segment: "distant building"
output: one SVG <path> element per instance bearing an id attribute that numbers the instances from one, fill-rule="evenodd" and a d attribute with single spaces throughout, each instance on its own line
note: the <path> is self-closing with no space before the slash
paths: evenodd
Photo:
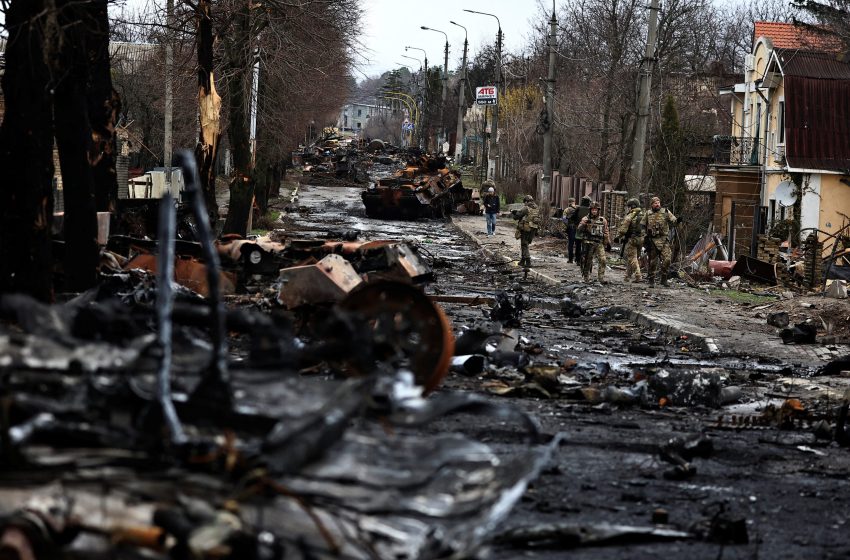
<path id="1" fill-rule="evenodd" d="M 352 131 L 358 133 L 367 128 L 370 118 L 379 114 L 379 112 L 386 109 L 378 105 L 370 104 L 363 102 L 354 102 L 344 105 L 337 121 L 337 128 L 344 131 Z"/>

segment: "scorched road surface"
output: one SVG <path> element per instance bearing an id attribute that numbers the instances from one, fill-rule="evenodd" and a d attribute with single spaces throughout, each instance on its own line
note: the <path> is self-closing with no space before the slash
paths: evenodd
<path id="1" fill-rule="evenodd" d="M 623 316 L 608 312 L 598 292 L 524 282 L 514 267 L 489 260 L 451 221 L 390 222 L 365 218 L 358 189 L 304 185 L 292 207 L 301 207 L 283 218 L 285 230 L 324 236 L 327 231 L 356 229 L 364 239 L 393 238 L 415 241 L 434 266 L 437 281 L 426 289 L 431 294 L 493 296 L 497 291 L 516 287 L 535 304 L 522 315 L 520 327 L 489 340 L 504 349 L 521 348 L 519 356 L 493 360 L 483 372 L 470 375 L 451 373 L 440 391 L 475 391 L 506 400 L 536 416 L 548 437 L 562 432 L 566 436 L 551 467 L 533 484 L 504 526 L 505 541 L 492 544 L 494 558 L 728 558 L 850 558 L 847 505 L 850 499 L 848 450 L 831 441 L 834 413 L 849 385 L 845 378 L 808 377 L 781 362 L 705 354 L 696 345 L 630 324 Z M 507 422 L 460 415 L 429 425 L 428 431 L 463 432 L 506 450 L 520 449 L 521 430 Z M 489 305 L 443 304 L 458 335 L 464 329 L 499 330 L 488 318 Z M 694 441 L 700 437 L 709 439 L 707 457 L 694 457 L 684 470 L 661 458 L 660 450 L 675 438 Z M 569 525 L 540 547 L 507 538 L 515 528 L 544 529 L 543 524 Z M 663 378 L 702 379 L 667 400 L 649 386 Z M 583 317 L 568 318 L 560 312 L 559 301 L 565 291 L 587 311 Z M 693 538 L 682 538 L 658 528 L 688 532 Z"/>

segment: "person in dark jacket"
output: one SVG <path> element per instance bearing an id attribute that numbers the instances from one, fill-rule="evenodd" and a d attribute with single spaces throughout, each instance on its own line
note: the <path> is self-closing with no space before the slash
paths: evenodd
<path id="1" fill-rule="evenodd" d="M 566 231 L 568 239 L 567 247 L 568 249 L 568 262 L 572 263 L 574 259 L 574 255 L 575 239 L 577 226 L 572 220 L 572 215 L 577 211 L 578 207 L 575 203 L 575 198 L 569 198 L 568 205 L 564 210 L 562 216 L 562 220 L 566 227 Z"/>
<path id="2" fill-rule="evenodd" d="M 496 219 L 500 209 L 500 200 L 495 191 L 495 185 L 493 181 L 487 180 L 481 186 L 486 189 L 486 193 L 483 198 L 484 211 L 485 215 L 487 231 L 487 235 L 491 236 L 495 235 L 496 223 Z"/>
<path id="3" fill-rule="evenodd" d="M 574 262 L 580 266 L 582 262 L 582 249 L 584 234 L 583 232 L 578 230 L 578 226 L 584 217 L 588 216 L 590 212 L 591 200 L 589 196 L 582 197 L 580 205 L 576 209 L 570 216 L 570 223 L 572 223 L 576 229 L 576 233 L 572 240 L 572 244 L 574 245 Z"/>

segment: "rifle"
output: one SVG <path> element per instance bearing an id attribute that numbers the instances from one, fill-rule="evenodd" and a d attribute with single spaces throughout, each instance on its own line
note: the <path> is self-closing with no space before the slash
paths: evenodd
<path id="1" fill-rule="evenodd" d="M 590 244 L 584 239 L 581 240 L 582 246 L 582 259 L 580 267 L 583 275 L 590 258 L 589 252 L 590 254 Z"/>
<path id="2" fill-rule="evenodd" d="M 620 254 L 619 254 L 621 261 L 624 257 L 624 251 L 627 244 L 631 237 L 631 233 L 627 233 L 625 237 L 622 240 L 620 252 Z"/>

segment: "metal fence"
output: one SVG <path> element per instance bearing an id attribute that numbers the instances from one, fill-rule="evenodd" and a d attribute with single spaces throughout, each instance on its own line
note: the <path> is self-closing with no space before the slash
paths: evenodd
<path id="1" fill-rule="evenodd" d="M 715 164 L 726 165 L 744 166 L 751 165 L 759 165 L 762 160 L 762 145 L 758 138 L 748 137 L 722 136 L 714 136 L 713 141 L 714 160 Z"/>

